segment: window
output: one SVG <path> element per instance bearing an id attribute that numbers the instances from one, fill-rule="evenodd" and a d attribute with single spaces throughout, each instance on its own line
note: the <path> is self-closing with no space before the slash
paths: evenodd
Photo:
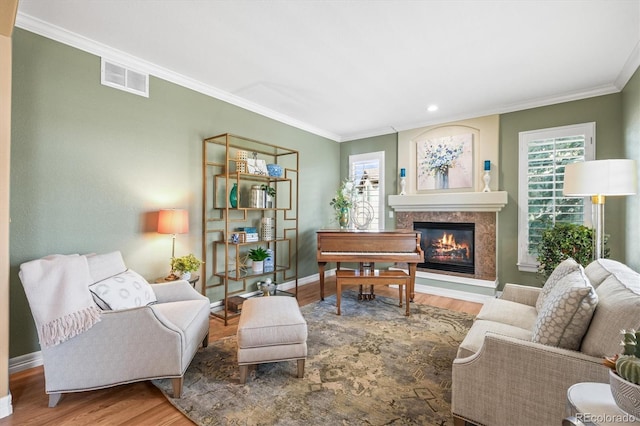
<path id="1" fill-rule="evenodd" d="M 564 165 L 575 162 L 595 159 L 595 122 L 575 125 L 524 132 L 519 133 L 519 213 L 518 236 L 518 266 L 521 271 L 536 272 L 538 267 L 537 256 L 537 248 L 543 231 L 557 222 L 566 222 L 589 225 L 591 203 L 585 203 L 585 198 L 563 197 Z"/>
<path id="2" fill-rule="evenodd" d="M 364 216 L 370 214 L 374 217 L 367 229 L 384 229 L 384 166 L 385 162 L 384 151 L 376 152 L 349 156 L 349 175 L 356 185 L 356 206 L 352 214 Z"/>

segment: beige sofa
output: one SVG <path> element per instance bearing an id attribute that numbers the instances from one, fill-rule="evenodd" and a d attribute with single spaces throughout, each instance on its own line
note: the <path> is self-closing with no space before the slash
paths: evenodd
<path id="1" fill-rule="evenodd" d="M 640 328 L 640 275 L 623 264 L 602 258 L 575 272 L 574 266 L 563 263 L 557 268 L 542 289 L 511 284 L 506 285 L 500 298 L 485 304 L 458 350 L 452 372 L 452 410 L 455 425 L 462 425 L 466 422 L 478 425 L 547 425 L 560 424 L 565 414 L 567 389 L 573 384 L 588 381 L 608 383 L 608 369 L 602 365 L 602 357 L 620 353 L 620 329 Z M 563 304 L 562 299 L 569 290 L 579 295 Z M 555 329 L 549 332 L 544 327 Z"/>

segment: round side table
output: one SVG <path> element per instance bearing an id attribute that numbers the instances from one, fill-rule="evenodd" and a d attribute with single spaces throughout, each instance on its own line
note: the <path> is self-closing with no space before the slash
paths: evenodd
<path id="1" fill-rule="evenodd" d="M 575 384 L 567 390 L 567 411 L 568 417 L 564 419 L 562 426 L 601 426 L 640 425 L 640 420 L 620 409 L 615 402 L 611 393 L 610 386 L 608 383 L 602 383 L 587 382 Z"/>

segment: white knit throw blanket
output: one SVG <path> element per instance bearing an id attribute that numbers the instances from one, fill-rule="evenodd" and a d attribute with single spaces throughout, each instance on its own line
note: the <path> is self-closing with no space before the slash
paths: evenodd
<path id="1" fill-rule="evenodd" d="M 19 273 L 36 325 L 41 346 L 48 347 L 61 343 L 89 329 L 96 323 L 100 321 L 101 310 L 96 305 L 89 291 L 89 286 L 92 282 L 86 257 L 77 255 L 53 255 L 21 264 Z"/>

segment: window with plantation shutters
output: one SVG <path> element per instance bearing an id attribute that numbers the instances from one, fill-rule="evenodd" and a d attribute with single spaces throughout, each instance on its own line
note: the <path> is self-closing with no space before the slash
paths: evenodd
<path id="1" fill-rule="evenodd" d="M 521 271 L 536 272 L 538 265 L 536 259 L 538 246 L 543 231 L 557 223 L 564 222 L 589 225 L 591 203 L 585 198 L 563 197 L 564 169 L 565 165 L 573 162 L 593 160 L 595 156 L 595 122 L 524 132 L 519 133 L 519 187 L 518 266 Z"/>

